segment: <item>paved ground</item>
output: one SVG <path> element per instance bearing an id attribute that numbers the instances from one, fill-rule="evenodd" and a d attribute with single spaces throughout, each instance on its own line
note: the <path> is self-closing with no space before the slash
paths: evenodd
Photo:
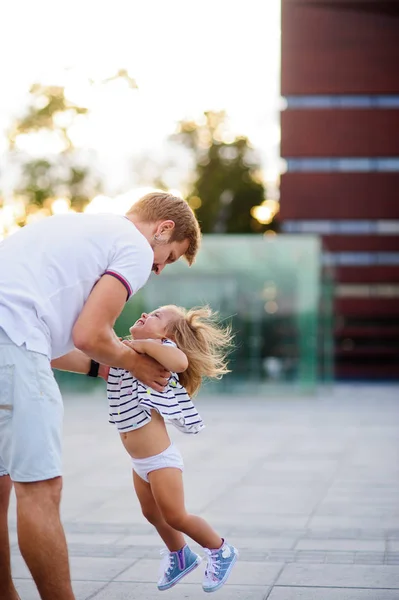
<path id="1" fill-rule="evenodd" d="M 217 595 L 222 600 L 399 600 L 399 387 L 338 387 L 331 394 L 309 399 L 201 399 L 201 412 L 209 427 L 198 436 L 173 435 L 185 455 L 187 503 L 190 510 L 205 517 L 241 551 L 241 557 L 228 583 Z M 157 590 L 159 540 L 142 518 L 131 487 L 129 464 L 115 432 L 107 423 L 105 402 L 101 395 L 66 398 L 65 456 L 66 470 L 63 515 L 69 546 L 74 586 L 78 600 L 150 600 L 163 597 Z M 16 546 L 14 504 L 10 515 L 14 577 L 23 600 L 37 600 L 38 596 Z M 200 583 L 203 569 L 199 569 L 163 596 L 175 600 L 205 598 Z"/>

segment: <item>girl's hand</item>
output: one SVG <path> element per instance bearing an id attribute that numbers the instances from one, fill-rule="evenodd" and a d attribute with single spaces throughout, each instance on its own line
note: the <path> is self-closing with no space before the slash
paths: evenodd
<path id="1" fill-rule="evenodd" d="M 132 349 L 141 354 L 143 354 L 147 353 L 148 344 L 162 344 L 162 339 L 145 339 L 143 340 L 123 340 L 123 343 L 128 346 Z"/>
<path id="2" fill-rule="evenodd" d="M 143 341 L 144 340 L 123 340 L 123 344 L 124 344 L 140 354 L 144 354 L 145 352 Z"/>
<path id="3" fill-rule="evenodd" d="M 110 368 L 109 366 L 100 364 L 99 369 L 98 376 L 106 381 L 108 380 L 108 377 Z"/>

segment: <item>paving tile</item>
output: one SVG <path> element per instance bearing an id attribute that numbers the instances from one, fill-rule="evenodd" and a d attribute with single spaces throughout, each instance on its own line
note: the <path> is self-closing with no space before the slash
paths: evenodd
<path id="1" fill-rule="evenodd" d="M 359 517 L 344 514 L 340 515 L 318 516 L 317 515 L 311 518 L 307 525 L 311 529 L 344 529 L 348 528 L 362 530 L 360 529 L 386 530 L 393 529 L 398 524 L 399 518 L 387 517 Z"/>
<path id="2" fill-rule="evenodd" d="M 356 555 L 354 552 L 327 552 L 325 555 L 325 562 L 331 564 L 351 564 L 355 563 L 355 559 Z"/>
<path id="3" fill-rule="evenodd" d="M 267 600 L 398 600 L 398 594 L 396 590 L 382 590 L 368 589 L 357 590 L 341 588 L 332 589 L 320 588 L 298 587 L 274 587 Z"/>
<path id="4" fill-rule="evenodd" d="M 159 600 L 160 593 L 154 584 L 145 584 L 112 582 L 103 590 L 94 596 L 93 600 L 131 600 L 134 598 L 140 598 L 144 600 Z M 251 586 L 227 585 L 217 592 L 218 599 L 223 600 L 264 600 L 268 594 L 270 588 L 262 586 Z M 168 597 L 174 600 L 204 600 L 204 594 L 201 585 L 192 585 L 184 583 L 179 583 L 169 593 Z"/>
<path id="5" fill-rule="evenodd" d="M 265 564 L 264 562 L 245 562 L 239 560 L 233 570 L 226 585 L 268 585 L 272 584 L 282 567 L 282 563 Z M 134 565 L 115 578 L 116 581 L 150 582 L 156 582 L 159 570 L 159 560 L 141 559 Z M 185 582 L 192 583 L 202 583 L 205 566 L 205 562 L 185 578 Z"/>
<path id="6" fill-rule="evenodd" d="M 205 518 L 215 527 L 218 522 L 226 526 L 226 528 L 234 528 L 235 523 L 245 521 L 247 527 L 253 529 L 259 528 L 290 529 L 299 529 L 305 527 L 309 519 L 306 515 L 300 516 L 289 514 L 276 514 L 249 513 L 236 511 L 232 513 L 220 510 L 221 511 L 210 511 L 205 514 L 200 514 Z"/>
<path id="7" fill-rule="evenodd" d="M 79 544 L 102 545 L 114 545 L 117 541 L 121 539 L 121 533 L 105 533 L 107 532 L 90 533 L 66 532 L 66 537 L 68 545 L 73 544 Z"/>
<path id="8" fill-rule="evenodd" d="M 108 581 L 132 566 L 136 561 L 135 559 L 125 558 L 114 558 L 106 557 L 102 558 L 84 557 L 71 557 L 70 559 L 71 575 L 73 580 L 81 580 Z"/>
<path id="9" fill-rule="evenodd" d="M 392 566 L 382 565 L 338 565 L 332 564 L 316 565 L 288 564 L 284 568 L 277 582 L 280 585 L 306 586 L 343 587 L 378 588 L 399 589 L 399 570 Z"/>
<path id="10" fill-rule="evenodd" d="M 294 548 L 300 550 L 310 550 L 314 549 L 332 551 L 338 550 L 347 551 L 369 551 L 384 552 L 385 548 L 385 544 L 384 540 L 373 540 L 343 539 L 301 539 Z"/>
<path id="11" fill-rule="evenodd" d="M 293 548 L 296 542 L 296 537 L 265 537 L 261 536 L 255 537 L 242 537 L 232 534 L 229 539 L 239 550 L 248 549 L 255 549 L 268 551 L 278 549 L 285 549 L 289 550 Z"/>
<path id="12" fill-rule="evenodd" d="M 172 438 L 179 446 L 185 459 L 185 483 L 188 508 L 203 517 L 241 550 L 240 558 L 227 585 L 217 593 L 220 600 L 265 600 L 270 590 L 270 600 L 399 600 L 399 471 L 394 458 L 399 452 L 399 387 L 348 386 L 335 387 L 329 396 L 321 392 L 317 397 L 288 399 L 272 396 L 245 400 L 247 411 L 242 411 L 243 399 L 238 397 L 201 397 L 201 411 L 209 426 L 200 436 L 184 436 L 172 430 Z M 162 546 L 158 536 L 143 517 L 132 488 L 130 463 L 113 431 L 106 422 L 106 413 L 96 394 L 65 396 L 65 474 L 62 512 L 68 541 L 77 600 L 85 600 L 94 594 L 97 600 L 144 598 L 150 600 L 160 597 L 156 584 L 159 567 L 158 548 Z M 31 578 L 17 548 L 15 498 L 13 493 L 10 512 L 13 572 L 23 600 L 38 600 Z M 202 566 L 172 591 L 170 598 L 205 598 L 200 583 L 204 572 Z M 92 428 L 88 434 L 82 411 L 90 415 Z"/>
<path id="13" fill-rule="evenodd" d="M 26 564 L 19 554 L 11 556 L 11 564 L 12 574 L 13 578 L 18 579 L 31 579 L 31 576 Z"/>
<path id="14" fill-rule="evenodd" d="M 72 586 L 77 600 L 86 600 L 99 590 L 104 586 L 104 582 L 89 582 L 73 581 Z M 41 600 L 34 582 L 31 580 L 24 580 L 16 579 L 15 584 L 16 588 L 22 600 Z"/>
<path id="15" fill-rule="evenodd" d="M 388 543 L 388 550 L 392 552 L 398 552 L 399 554 L 399 541 L 391 540 Z"/>
<path id="16" fill-rule="evenodd" d="M 139 546 L 144 546 L 163 547 L 164 544 L 158 534 L 154 530 L 154 534 L 144 535 L 137 534 L 118 535 L 118 544 L 126 546 L 132 545 Z"/>

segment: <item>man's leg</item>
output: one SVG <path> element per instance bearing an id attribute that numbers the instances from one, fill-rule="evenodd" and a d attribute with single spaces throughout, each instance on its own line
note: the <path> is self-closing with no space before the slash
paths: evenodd
<path id="1" fill-rule="evenodd" d="M 71 585 L 67 547 L 64 531 L 60 519 L 60 504 L 62 484 L 62 477 L 57 477 L 49 480 L 29 483 L 14 483 L 17 499 L 18 539 L 21 553 L 28 566 L 39 591 L 42 600 L 75 600 Z"/>
<path id="2" fill-rule="evenodd" d="M 8 475 L 0 476 L 0 590 L 2 600 L 18 600 L 18 595 L 13 584 L 11 575 L 10 552 L 8 526 L 8 511 L 10 494 L 12 487 L 12 483 Z"/>
<path id="3" fill-rule="evenodd" d="M 0 335 L 0 384 L 0 405 L 4 406 L 0 413 L 0 458 L 14 483 L 17 500 L 17 524 L 20 549 L 36 583 L 42 600 L 74 600 L 71 584 L 65 535 L 60 520 L 60 503 L 62 484 L 62 435 L 63 405 L 60 391 L 54 376 L 47 356 L 27 350 L 24 346 L 19 347 Z"/>

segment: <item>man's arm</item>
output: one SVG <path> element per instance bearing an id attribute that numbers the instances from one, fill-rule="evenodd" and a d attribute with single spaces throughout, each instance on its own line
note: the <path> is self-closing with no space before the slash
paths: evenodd
<path id="1" fill-rule="evenodd" d="M 180 373 L 186 370 L 188 366 L 188 360 L 186 355 L 178 348 L 170 345 L 165 345 L 156 340 L 149 339 L 145 340 L 139 340 L 125 341 L 124 343 L 140 353 L 144 353 L 153 358 L 162 365 L 169 371 Z"/>
<path id="2" fill-rule="evenodd" d="M 51 361 L 52 368 L 63 371 L 67 371 L 76 373 L 87 374 L 90 368 L 91 360 L 88 356 L 79 350 L 76 349 L 65 355 Z"/>
<path id="3" fill-rule="evenodd" d="M 91 359 L 85 354 L 79 350 L 76 349 L 67 354 L 51 361 L 52 368 L 63 371 L 84 374 L 88 374 L 91 364 Z M 109 366 L 99 364 L 99 369 L 98 376 L 107 381 L 109 370 Z"/>
<path id="4" fill-rule="evenodd" d="M 116 320 L 122 311 L 126 301 L 126 289 L 120 281 L 109 275 L 104 275 L 94 287 L 83 308 L 73 328 L 73 339 L 75 347 L 97 362 L 111 366 L 117 366 L 130 371 L 134 364 L 134 356 L 131 349 L 122 344 L 113 329 Z"/>
<path id="5" fill-rule="evenodd" d="M 135 377 L 153 389 L 162 392 L 170 374 L 162 366 L 149 356 L 141 356 L 131 348 L 121 342 L 113 330 L 116 319 L 121 313 L 126 301 L 126 289 L 120 281 L 111 275 L 104 275 L 94 287 L 84 306 L 82 311 L 77 320 L 73 329 L 73 340 L 76 347 L 89 357 L 104 365 L 122 368 L 133 373 Z"/>

